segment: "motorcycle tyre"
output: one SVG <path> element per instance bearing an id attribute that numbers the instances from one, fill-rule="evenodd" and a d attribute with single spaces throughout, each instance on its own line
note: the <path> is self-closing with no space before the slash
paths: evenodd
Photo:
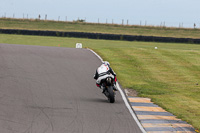
<path id="1" fill-rule="evenodd" d="M 115 101 L 115 94 L 112 86 L 109 86 L 107 89 L 109 94 L 108 99 L 110 103 L 114 103 Z"/>

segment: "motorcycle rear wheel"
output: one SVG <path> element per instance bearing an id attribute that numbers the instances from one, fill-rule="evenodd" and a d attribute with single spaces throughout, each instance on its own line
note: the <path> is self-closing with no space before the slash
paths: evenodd
<path id="1" fill-rule="evenodd" d="M 115 94 L 112 86 L 110 86 L 106 89 L 108 89 L 108 93 L 109 93 L 108 99 L 110 103 L 114 103 L 115 101 Z"/>

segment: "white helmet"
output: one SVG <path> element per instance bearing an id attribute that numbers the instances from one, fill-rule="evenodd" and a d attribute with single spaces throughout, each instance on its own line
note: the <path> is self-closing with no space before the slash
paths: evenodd
<path id="1" fill-rule="evenodd" d="M 110 63 L 107 61 L 103 61 L 103 64 L 110 66 Z"/>

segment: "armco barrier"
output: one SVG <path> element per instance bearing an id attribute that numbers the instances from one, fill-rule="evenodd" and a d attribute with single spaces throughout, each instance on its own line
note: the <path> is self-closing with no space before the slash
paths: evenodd
<path id="1" fill-rule="evenodd" d="M 113 40 L 118 40 L 133 41 L 137 41 L 154 42 L 166 42 L 183 43 L 191 43 L 200 44 L 200 39 L 184 38 L 163 37 L 149 36 L 128 35 L 111 34 L 95 33 L 77 32 L 70 32 L 52 31 L 48 31 L 30 30 L 10 29 L 0 29 L 0 33 L 7 34 L 13 34 L 28 35 L 32 35 L 47 36 L 51 36 L 68 37 L 86 38 L 92 39 L 96 39 Z"/>

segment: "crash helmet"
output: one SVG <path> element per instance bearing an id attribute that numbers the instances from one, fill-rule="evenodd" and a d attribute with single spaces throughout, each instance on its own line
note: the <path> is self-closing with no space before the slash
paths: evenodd
<path id="1" fill-rule="evenodd" d="M 107 61 L 103 61 L 103 64 L 110 66 L 110 63 Z"/>

